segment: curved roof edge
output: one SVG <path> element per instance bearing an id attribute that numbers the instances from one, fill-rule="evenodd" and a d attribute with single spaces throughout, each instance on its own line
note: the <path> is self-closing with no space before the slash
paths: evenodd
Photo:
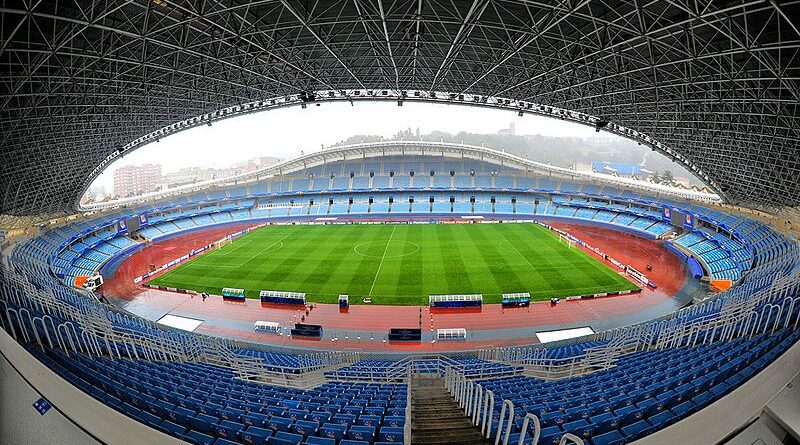
<path id="1" fill-rule="evenodd" d="M 77 205 L 80 211 L 96 211 L 152 201 L 206 189 L 213 186 L 253 181 L 291 173 L 307 168 L 334 162 L 397 155 L 423 155 L 457 157 L 488 161 L 524 171 L 584 181 L 599 181 L 618 186 L 638 188 L 650 193 L 706 202 L 720 203 L 721 199 L 717 194 L 689 190 L 685 190 L 628 178 L 622 178 L 594 172 L 583 172 L 533 161 L 498 150 L 480 146 L 440 142 L 418 141 L 383 141 L 335 147 L 303 155 L 256 171 L 221 179 L 210 180 L 171 189 L 108 202 Z"/>
<path id="2" fill-rule="evenodd" d="M 322 102 L 361 101 L 368 100 L 373 101 L 396 102 L 400 105 L 405 102 L 437 103 L 500 109 L 518 113 L 519 115 L 530 114 L 554 118 L 592 127 L 629 139 L 646 146 L 681 164 L 715 191 L 719 197 L 724 198 L 720 187 L 701 169 L 673 148 L 644 133 L 623 126 L 596 116 L 543 104 L 507 98 L 462 93 L 440 92 L 430 92 L 419 90 L 403 90 L 349 89 L 347 90 L 322 90 L 314 92 L 305 92 L 245 103 L 228 107 L 177 122 L 137 138 L 112 153 L 96 166 L 84 182 L 79 196 L 76 197 L 76 209 L 81 209 L 79 201 L 97 177 L 116 160 L 143 146 L 167 136 L 196 127 L 237 116 L 286 107 L 307 105 Z"/>

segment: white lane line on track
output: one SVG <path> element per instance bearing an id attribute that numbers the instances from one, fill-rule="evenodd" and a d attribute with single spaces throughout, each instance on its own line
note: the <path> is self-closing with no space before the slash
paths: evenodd
<path id="1" fill-rule="evenodd" d="M 368 296 L 371 296 L 383 263 L 394 233 L 396 226 L 393 226 L 390 236 L 387 242 L 387 244 L 380 261 L 379 266 L 374 277 L 372 285 L 368 294 Z"/>

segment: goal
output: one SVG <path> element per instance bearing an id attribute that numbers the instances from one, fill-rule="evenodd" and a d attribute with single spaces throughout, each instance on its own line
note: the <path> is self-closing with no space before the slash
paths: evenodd
<path id="1" fill-rule="evenodd" d="M 227 237 L 225 238 L 220 240 L 214 243 L 217 245 L 215 247 L 219 249 L 222 249 L 223 247 L 232 243 L 232 239 Z"/>
<path id="2" fill-rule="evenodd" d="M 575 247 L 575 240 L 570 238 L 567 236 L 559 234 L 559 243 L 565 243 L 567 244 L 569 248 L 571 248 Z"/>

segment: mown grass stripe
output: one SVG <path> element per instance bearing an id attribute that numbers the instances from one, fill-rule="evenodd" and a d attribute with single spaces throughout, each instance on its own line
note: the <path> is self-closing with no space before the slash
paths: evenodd
<path id="1" fill-rule="evenodd" d="M 453 293 L 482 293 L 486 303 L 499 302 L 503 292 L 530 292 L 536 299 L 631 289 L 634 285 L 585 252 L 559 243 L 556 235 L 534 224 L 387 224 L 383 225 L 301 225 L 267 226 L 237 239 L 223 249 L 228 254 L 213 251 L 182 265 L 154 280 L 153 284 L 187 288 L 219 294 L 222 287 L 245 287 L 248 296 L 256 297 L 260 289 L 288 290 L 306 292 L 310 301 L 335 303 L 339 293 L 354 295 L 354 304 L 369 295 L 379 304 L 426 304 L 428 294 Z M 354 249 L 362 244 L 360 253 Z"/>

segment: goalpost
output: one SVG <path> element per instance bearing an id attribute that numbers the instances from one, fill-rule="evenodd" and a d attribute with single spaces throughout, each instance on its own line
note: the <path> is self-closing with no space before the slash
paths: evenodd
<path id="1" fill-rule="evenodd" d="M 225 238 L 220 240 L 215 243 L 217 245 L 215 246 L 217 249 L 221 249 L 225 246 L 232 243 L 232 239 L 228 237 Z"/>
<path id="2" fill-rule="evenodd" d="M 569 248 L 571 248 L 575 247 L 575 240 L 572 239 L 567 236 L 560 234 L 559 235 L 559 243 L 565 243 L 567 244 Z"/>

